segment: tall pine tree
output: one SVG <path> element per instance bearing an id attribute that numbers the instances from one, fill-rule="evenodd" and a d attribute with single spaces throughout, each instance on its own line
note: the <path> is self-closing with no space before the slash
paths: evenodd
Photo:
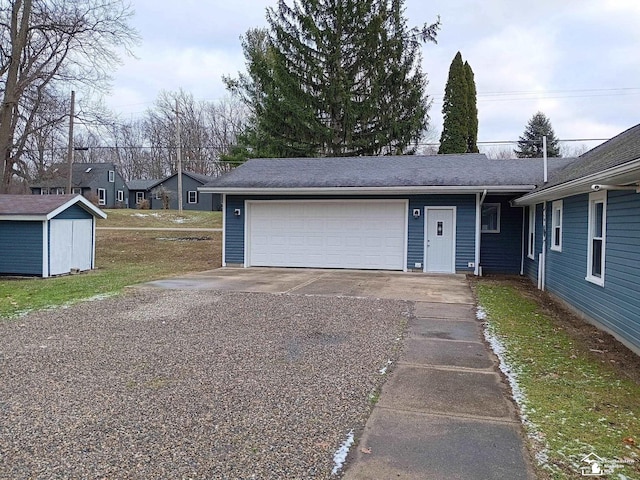
<path id="1" fill-rule="evenodd" d="M 439 153 L 478 153 L 477 142 L 477 135 L 478 125 L 476 99 L 476 89 L 473 71 L 467 62 L 463 63 L 461 53 L 457 52 L 451 64 L 444 97 L 442 111 L 444 118 L 443 130 L 440 141 Z"/>
<path id="2" fill-rule="evenodd" d="M 537 112 L 529 121 L 522 136 L 519 137 L 518 148 L 513 151 L 518 158 L 538 158 L 543 157 L 543 136 L 547 136 L 547 157 L 560 157 L 560 148 L 550 121 L 543 112 Z"/>
<path id="3" fill-rule="evenodd" d="M 425 93 L 426 80 L 421 68 L 420 42 L 435 41 L 439 23 L 409 29 L 403 16 L 403 0 L 299 0 L 289 5 L 283 0 L 279 0 L 277 7 L 267 10 L 268 31 L 252 30 L 244 36 L 243 43 L 248 73 L 235 79 L 225 78 L 228 88 L 239 94 L 251 109 L 253 116 L 252 126 L 244 137 L 251 155 L 278 156 L 329 156 L 371 155 L 408 152 L 416 144 L 427 125 L 429 103 Z M 262 32 L 260 41 L 256 41 L 256 32 Z"/>

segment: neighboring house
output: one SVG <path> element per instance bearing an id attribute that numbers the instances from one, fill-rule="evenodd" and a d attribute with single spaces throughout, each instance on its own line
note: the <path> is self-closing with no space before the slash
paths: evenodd
<path id="1" fill-rule="evenodd" d="M 624 132 L 584 154 L 576 161 L 550 176 L 550 181 L 516 200 L 514 204 L 526 207 L 524 274 L 589 321 L 612 334 L 636 352 L 640 354 L 640 179 L 640 124 Z"/>
<path id="2" fill-rule="evenodd" d="M 151 199 L 152 195 L 150 189 L 162 180 L 152 179 L 150 180 L 130 180 L 127 184 L 129 190 L 130 204 L 130 208 L 138 208 L 146 203 L 147 207 L 151 208 Z"/>
<path id="3" fill-rule="evenodd" d="M 0 195 L 0 274 L 37 276 L 46 277 L 93 269 L 95 265 L 95 226 L 96 218 L 106 218 L 106 214 L 80 195 L 48 195 L 44 196 L 26 195 Z"/>
<path id="4" fill-rule="evenodd" d="M 614 335 L 636 353 L 640 353 L 640 130 L 639 124 L 575 159 L 548 159 L 548 181 L 544 178 L 543 159 L 496 160 L 479 154 L 424 156 L 282 159 L 254 159 L 199 189 L 203 192 L 223 194 L 223 265 L 412 270 L 430 273 L 517 273 L 525 275 L 594 324 Z"/>
<path id="5" fill-rule="evenodd" d="M 129 191 L 125 181 L 118 171 L 116 164 L 100 163 L 74 163 L 72 169 L 72 192 L 67 192 L 68 186 L 68 165 L 62 163 L 52 165 L 47 171 L 30 186 L 33 195 L 58 195 L 70 193 L 75 194 L 80 194 L 102 208 L 126 208 L 129 204 Z"/>
<path id="6" fill-rule="evenodd" d="M 221 210 L 221 195 L 217 193 L 202 193 L 198 191 L 198 187 L 200 187 L 216 178 L 216 177 L 209 176 L 188 172 L 182 172 L 182 178 L 183 210 L 216 211 Z M 150 201 L 150 208 L 155 210 L 164 209 L 166 204 L 171 209 L 178 209 L 178 174 L 176 173 L 161 180 L 156 181 L 148 186 L 146 192 L 146 196 Z M 132 181 L 128 183 L 132 186 Z"/>

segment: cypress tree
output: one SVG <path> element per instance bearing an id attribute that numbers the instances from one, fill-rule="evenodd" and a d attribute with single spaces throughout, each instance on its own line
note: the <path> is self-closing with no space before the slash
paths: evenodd
<path id="1" fill-rule="evenodd" d="M 538 158 L 543 157 L 543 141 L 542 137 L 546 135 L 547 139 L 547 157 L 560 157 L 560 148 L 550 121 L 543 112 L 536 112 L 529 121 L 522 136 L 519 137 L 518 148 L 513 151 L 518 158 Z"/>
<path id="2" fill-rule="evenodd" d="M 468 62 L 465 62 L 464 65 L 467 84 L 467 153 L 478 153 L 479 151 L 477 145 L 478 123 L 477 96 L 474 74 Z"/>
<path id="3" fill-rule="evenodd" d="M 440 141 L 440 147 L 438 153 L 442 154 L 451 153 L 466 153 L 468 148 L 469 132 L 469 109 L 468 105 L 469 95 L 469 89 L 466 70 L 462 60 L 461 52 L 457 52 L 450 66 L 448 79 L 445 89 L 442 112 L 444 116 L 443 130 Z"/>
<path id="4" fill-rule="evenodd" d="M 280 0 L 277 7 L 267 9 L 268 29 L 263 43 L 252 42 L 250 37 L 256 30 L 248 32 L 243 43 L 248 73 L 236 79 L 225 78 L 228 88 L 239 94 L 251 109 L 253 117 L 250 134 L 244 136 L 252 153 L 259 151 L 269 156 L 368 155 L 409 152 L 427 126 L 429 102 L 425 93 L 426 80 L 421 70 L 420 42 L 435 41 L 439 23 L 409 29 L 403 16 L 403 0 L 299 0 L 290 6 Z"/>

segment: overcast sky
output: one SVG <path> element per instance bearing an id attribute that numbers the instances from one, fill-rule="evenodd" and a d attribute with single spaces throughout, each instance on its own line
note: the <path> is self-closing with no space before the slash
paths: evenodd
<path id="1" fill-rule="evenodd" d="M 549 117 L 559 139 L 609 138 L 640 122 L 640 0 L 541 0 L 534 2 L 515 0 L 406 0 L 406 17 L 410 26 L 434 22 L 439 14 L 442 24 L 437 44 L 424 44 L 423 49 L 423 67 L 429 81 L 428 92 L 434 102 L 430 114 L 433 131 L 429 141 L 438 141 L 442 126 L 442 98 L 451 61 L 458 50 L 474 71 L 478 94 L 479 142 L 517 140 L 534 113 L 541 110 Z M 215 100 L 228 95 L 220 77 L 245 70 L 239 38 L 247 29 L 266 25 L 265 9 L 276 4 L 276 0 L 182 0 L 178 2 L 151 0 L 132 0 L 136 15 L 131 22 L 142 36 L 142 44 L 134 50 L 137 58 L 124 58 L 124 64 L 114 74 L 113 90 L 106 103 L 124 119 L 140 116 L 151 106 L 161 90 L 175 91 L 181 88 L 192 93 L 197 100 Z"/>

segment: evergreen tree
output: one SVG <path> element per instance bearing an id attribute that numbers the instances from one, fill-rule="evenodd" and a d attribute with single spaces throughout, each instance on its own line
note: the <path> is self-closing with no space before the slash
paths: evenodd
<path id="1" fill-rule="evenodd" d="M 451 153 L 466 153 L 469 147 L 469 88 L 467 76 L 467 72 L 463 63 L 461 53 L 457 52 L 450 66 L 448 79 L 445 89 L 442 112 L 444 116 L 443 130 L 440 141 L 440 147 L 438 153 L 442 154 Z"/>
<path id="2" fill-rule="evenodd" d="M 290 6 L 283 0 L 275 7 L 267 10 L 268 30 L 251 30 L 244 36 L 243 45 L 248 72 L 237 79 L 224 78 L 228 88 L 239 94 L 252 111 L 253 119 L 250 131 L 244 136 L 249 152 L 267 156 L 370 155 L 407 152 L 418 141 L 428 122 L 428 100 L 425 93 L 426 80 L 421 70 L 420 42 L 435 41 L 439 23 L 409 29 L 403 16 L 403 0 L 299 0 Z"/>
<path id="3" fill-rule="evenodd" d="M 467 84 L 467 153 L 478 153 L 479 151 L 477 144 L 478 124 L 477 93 L 475 83 L 474 74 L 468 62 L 465 62 L 464 65 Z"/>
<path id="4" fill-rule="evenodd" d="M 537 112 L 529 121 L 522 136 L 519 137 L 518 148 L 513 151 L 518 158 L 538 158 L 543 157 L 543 136 L 547 136 L 547 157 L 560 157 L 560 148 L 550 121 L 543 112 Z"/>

